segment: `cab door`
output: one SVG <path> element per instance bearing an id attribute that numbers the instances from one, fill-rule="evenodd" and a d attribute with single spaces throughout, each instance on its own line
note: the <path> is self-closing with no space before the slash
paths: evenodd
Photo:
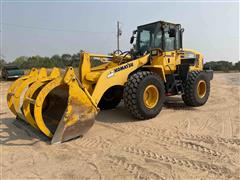
<path id="1" fill-rule="evenodd" d="M 176 54 L 176 35 L 177 35 L 175 26 L 171 27 L 170 25 L 165 25 L 163 30 L 164 30 L 163 34 L 164 50 L 164 67 L 167 75 L 168 74 L 172 74 L 176 69 L 176 59 L 177 61 Z"/>

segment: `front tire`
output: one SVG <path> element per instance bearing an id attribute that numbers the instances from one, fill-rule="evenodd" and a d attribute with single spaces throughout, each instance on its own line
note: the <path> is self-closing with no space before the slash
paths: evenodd
<path id="1" fill-rule="evenodd" d="M 121 101 L 122 97 L 122 89 L 120 88 L 111 88 L 105 92 L 98 105 L 98 107 L 102 110 L 106 110 L 116 108 Z"/>
<path id="2" fill-rule="evenodd" d="M 152 72 L 148 71 L 141 71 L 143 72 L 138 72 L 134 74 L 129 78 L 127 83 L 124 89 L 123 97 L 125 106 L 130 113 L 137 119 L 143 120 L 144 119 L 149 119 L 154 117 L 158 115 L 162 108 L 165 100 L 165 89 L 164 84 L 160 77 L 156 74 Z"/>
<path id="3" fill-rule="evenodd" d="M 203 73 L 205 72 L 197 71 L 193 71 L 188 74 L 188 77 L 184 85 L 184 93 L 182 96 L 182 98 L 184 102 L 186 105 L 196 107 L 204 105 L 207 101 L 210 93 L 210 81 L 208 77 Z"/>

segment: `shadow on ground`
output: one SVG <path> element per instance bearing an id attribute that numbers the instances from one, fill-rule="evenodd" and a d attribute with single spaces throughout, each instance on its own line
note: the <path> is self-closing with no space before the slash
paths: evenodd
<path id="1" fill-rule="evenodd" d="M 43 142 L 50 143 L 49 139 L 48 139 L 42 134 L 29 125 L 27 123 L 20 120 L 17 120 L 13 118 L 4 118 L 0 120 L 1 124 L 1 128 L 0 133 L 1 144 L 4 146 L 30 146 L 35 144 L 39 142 L 39 141 Z"/>
<path id="2" fill-rule="evenodd" d="M 120 105 L 113 109 L 109 110 L 104 110 L 100 111 L 96 117 L 96 120 L 101 122 L 112 123 L 119 123 L 134 122 L 134 118 L 131 115 L 125 108 L 123 102 L 121 102 Z"/>
<path id="3" fill-rule="evenodd" d="M 17 120 L 13 118 L 5 118 L 1 119 L 1 129 L 0 133 L 1 143 L 6 146 L 22 146 L 33 145 L 40 141 L 45 143 L 50 144 L 50 140 L 39 131 L 35 129 L 27 123 L 21 120 Z M 125 107 L 123 102 L 121 102 L 119 106 L 117 108 L 110 110 L 100 111 L 98 115 L 96 117 L 96 121 L 107 123 L 117 123 L 136 122 L 140 122 L 133 117 L 132 117 Z M 196 109 L 186 106 L 179 97 L 172 97 L 167 99 L 164 106 L 164 107 L 162 111 L 164 111 L 164 109 L 183 110 L 196 110 Z M 23 141 L 17 141 L 19 140 L 24 140 L 24 143 L 18 143 Z"/>
<path id="4" fill-rule="evenodd" d="M 97 121 L 109 123 L 121 123 L 132 122 L 136 121 L 134 117 L 132 117 L 125 107 L 123 102 L 122 101 L 118 107 L 117 105 L 117 108 L 109 110 L 106 110 L 100 111 L 96 118 Z M 181 97 L 177 96 L 173 97 L 167 97 L 166 101 L 164 104 L 164 108 L 161 110 L 164 111 L 164 109 L 179 110 L 193 110 L 191 111 L 197 110 L 196 108 L 185 105 Z"/>
<path id="5" fill-rule="evenodd" d="M 181 97 L 179 96 L 174 96 L 172 97 L 167 97 L 165 103 L 164 102 L 164 106 L 166 109 L 179 110 L 193 110 L 191 111 L 197 110 L 196 108 L 188 106 L 183 102 Z"/>
<path id="6" fill-rule="evenodd" d="M 3 82 L 13 82 L 19 78 L 11 78 L 7 80 L 1 77 L 0 76 L 0 81 Z"/>

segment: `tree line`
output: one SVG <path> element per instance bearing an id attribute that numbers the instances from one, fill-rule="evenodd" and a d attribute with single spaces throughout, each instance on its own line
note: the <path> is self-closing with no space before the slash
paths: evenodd
<path id="1" fill-rule="evenodd" d="M 71 54 L 54 55 L 51 57 L 46 57 L 40 56 L 38 55 L 29 57 L 25 56 L 21 56 L 16 58 L 13 62 L 7 63 L 2 59 L 1 59 L 0 63 L 0 67 L 4 66 L 5 65 L 15 65 L 22 69 L 29 69 L 33 67 L 39 68 L 41 67 L 50 68 L 57 67 L 64 68 L 67 66 L 71 66 L 76 67 L 79 65 L 80 59 L 80 53 L 79 53 L 71 55 Z"/>
<path id="2" fill-rule="evenodd" d="M 70 54 L 54 55 L 51 57 L 46 57 L 40 56 L 38 55 L 29 57 L 23 56 L 17 58 L 12 62 L 8 63 L 7 64 L 5 60 L 1 58 L 0 61 L 0 68 L 5 65 L 9 64 L 9 65 L 13 64 L 23 69 L 29 69 L 33 67 L 39 68 L 42 67 L 50 68 L 57 67 L 64 68 L 68 66 L 78 67 L 80 60 L 80 55 L 81 51 L 78 53 L 74 54 Z M 234 63 L 227 61 L 209 61 L 211 62 L 207 62 L 204 64 L 204 68 L 209 69 L 211 69 L 215 71 L 221 71 L 225 72 L 234 71 L 240 71 L 240 61 L 234 64 Z"/>
<path id="3" fill-rule="evenodd" d="M 204 68 L 209 69 L 211 69 L 215 71 L 221 71 L 225 72 L 234 71 L 240 71 L 240 61 L 239 61 L 234 64 L 232 62 L 226 61 L 209 61 L 211 62 L 207 62 L 204 64 Z"/>

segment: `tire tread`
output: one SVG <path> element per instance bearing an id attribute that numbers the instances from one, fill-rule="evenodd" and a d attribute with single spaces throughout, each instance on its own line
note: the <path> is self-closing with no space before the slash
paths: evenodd
<path id="1" fill-rule="evenodd" d="M 124 89 L 123 97 L 125 106 L 130 113 L 136 118 L 141 120 L 146 119 L 152 118 L 153 117 L 149 117 L 143 114 L 138 107 L 137 100 L 137 93 L 139 86 L 140 82 L 146 77 L 150 75 L 159 76 L 155 73 L 150 71 L 141 71 L 134 74 L 129 78 L 125 88 Z M 163 82 L 161 81 L 162 82 L 162 86 L 164 86 Z"/>

